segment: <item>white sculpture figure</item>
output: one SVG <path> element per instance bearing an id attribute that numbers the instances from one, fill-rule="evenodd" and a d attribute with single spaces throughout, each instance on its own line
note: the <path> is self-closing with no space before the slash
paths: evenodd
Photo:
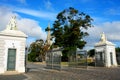
<path id="1" fill-rule="evenodd" d="M 16 17 L 17 16 L 12 16 L 12 18 L 10 20 L 9 24 L 7 25 L 7 29 L 12 30 L 16 30 L 17 29 L 16 24 L 16 19 L 15 21 Z"/>
<path id="2" fill-rule="evenodd" d="M 101 39 L 99 39 L 103 42 L 107 41 L 106 40 L 106 37 L 104 33 L 104 31 L 101 35 Z"/>

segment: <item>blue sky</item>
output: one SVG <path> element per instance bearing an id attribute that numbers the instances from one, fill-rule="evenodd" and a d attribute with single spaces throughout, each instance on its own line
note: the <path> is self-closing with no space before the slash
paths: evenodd
<path id="1" fill-rule="evenodd" d="M 9 20 L 12 15 L 16 15 L 17 17 L 18 28 L 24 32 L 29 36 L 27 40 L 27 44 L 29 44 L 36 39 L 40 39 L 41 38 L 45 40 L 46 38 L 46 34 L 45 29 L 50 21 L 51 28 L 53 23 L 56 18 L 56 15 L 63 10 L 70 7 L 73 7 L 78 10 L 85 13 L 90 15 L 94 20 L 93 24 L 94 26 L 94 27 L 88 30 L 90 36 L 86 38 L 88 42 L 88 44 L 86 45 L 94 46 L 95 43 L 99 41 L 100 35 L 100 33 L 104 32 L 106 35 L 109 41 L 111 41 L 117 45 L 115 46 L 119 46 L 120 36 L 120 9 L 119 0 L 0 0 L 0 30 L 6 29 L 5 28 L 7 24 L 8 24 Z"/>

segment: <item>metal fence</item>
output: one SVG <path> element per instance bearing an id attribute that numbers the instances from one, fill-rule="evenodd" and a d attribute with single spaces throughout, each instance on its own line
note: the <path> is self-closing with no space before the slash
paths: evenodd
<path id="1" fill-rule="evenodd" d="M 61 59 L 62 53 L 60 49 L 55 49 L 48 51 L 46 55 L 46 67 L 50 69 L 54 69 L 61 70 Z"/>
<path id="2" fill-rule="evenodd" d="M 78 67 L 87 68 L 88 67 L 88 63 L 87 52 L 86 50 L 83 50 L 79 51 L 71 51 L 70 54 L 72 55 L 69 55 L 69 67 Z"/>

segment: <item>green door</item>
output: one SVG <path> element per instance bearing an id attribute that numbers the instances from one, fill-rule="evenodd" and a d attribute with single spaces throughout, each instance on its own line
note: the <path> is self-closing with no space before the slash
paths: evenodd
<path id="1" fill-rule="evenodd" d="M 8 71 L 12 71 L 15 70 L 16 57 L 16 49 L 8 49 L 8 56 L 7 65 L 7 69 Z"/>
<path id="2" fill-rule="evenodd" d="M 113 65 L 113 56 L 111 51 L 110 53 L 111 65 Z"/>

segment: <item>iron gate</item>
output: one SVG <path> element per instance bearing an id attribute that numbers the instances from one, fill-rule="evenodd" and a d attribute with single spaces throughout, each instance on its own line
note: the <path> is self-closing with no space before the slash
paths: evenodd
<path id="1" fill-rule="evenodd" d="M 62 50 L 58 49 L 55 49 L 48 51 L 46 55 L 46 67 L 50 69 L 54 69 L 61 70 L 61 62 Z"/>

